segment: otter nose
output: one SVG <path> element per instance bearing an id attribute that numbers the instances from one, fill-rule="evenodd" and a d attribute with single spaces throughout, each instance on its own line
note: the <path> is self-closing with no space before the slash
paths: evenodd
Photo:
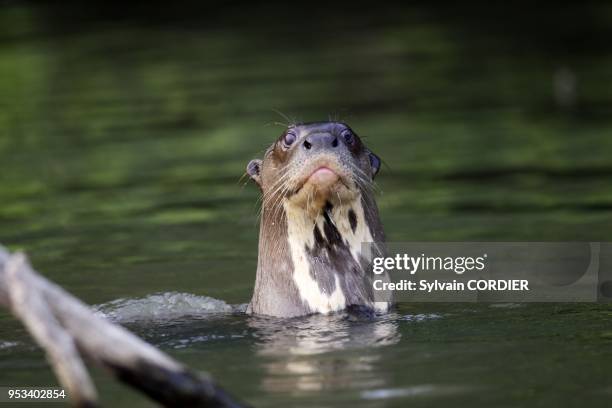
<path id="1" fill-rule="evenodd" d="M 315 150 L 331 148 L 335 148 L 338 147 L 338 141 L 337 137 L 331 134 L 327 133 L 320 133 L 311 135 L 306 138 L 303 143 L 303 147 L 308 150 L 312 149 Z"/>

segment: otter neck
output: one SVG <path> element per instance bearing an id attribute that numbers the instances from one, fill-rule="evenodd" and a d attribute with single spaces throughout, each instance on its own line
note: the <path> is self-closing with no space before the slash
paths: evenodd
<path id="1" fill-rule="evenodd" d="M 373 197 L 361 190 L 354 200 L 343 200 L 341 205 L 325 205 L 313 216 L 301 206 L 293 204 L 287 198 L 277 206 L 267 206 L 263 208 L 260 228 L 258 266 L 254 292 L 248 311 L 254 313 L 288 317 L 316 313 L 328 313 L 341 310 L 351 305 L 367 306 L 379 311 L 387 311 L 389 303 L 374 302 L 371 281 L 372 275 L 366 272 L 366 254 L 361 254 L 361 244 L 365 242 L 384 243 L 384 234 Z M 375 256 L 382 256 L 378 245 L 374 245 Z"/>
<path id="2" fill-rule="evenodd" d="M 311 312 L 328 313 L 344 309 L 347 305 L 355 303 L 353 286 L 362 281 L 365 265 L 361 258 L 361 245 L 365 242 L 372 242 L 373 238 L 364 213 L 361 197 L 343 205 L 325 202 L 320 211 L 307 211 L 302 207 L 294 205 L 288 199 L 283 203 L 289 255 L 292 263 L 291 279 L 296 288 L 301 300 Z M 352 281 L 351 288 L 347 288 L 347 283 Z M 359 299 L 361 304 L 363 299 Z"/>
<path id="3" fill-rule="evenodd" d="M 329 202 L 325 202 L 325 204 L 318 212 L 306 211 L 302 208 L 294 206 L 288 200 L 284 204 L 285 215 L 287 219 L 286 223 L 289 243 L 292 248 L 300 248 L 313 253 L 319 250 L 317 255 L 332 255 L 342 249 L 348 249 L 354 261 L 360 262 L 361 244 L 365 242 L 373 242 L 372 234 L 366 220 L 360 195 L 356 201 L 342 205 L 333 205 Z"/>

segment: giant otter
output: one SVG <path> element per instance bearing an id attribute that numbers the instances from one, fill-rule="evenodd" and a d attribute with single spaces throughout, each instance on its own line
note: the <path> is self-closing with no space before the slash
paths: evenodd
<path id="1" fill-rule="evenodd" d="M 341 122 L 317 122 L 291 125 L 266 151 L 263 160 L 254 159 L 247 165 L 247 173 L 259 186 L 262 192 L 262 202 L 258 262 L 254 293 L 246 312 L 281 317 L 289 317 L 318 313 L 331 313 L 355 306 L 373 311 L 386 311 L 390 307 L 388 302 L 375 301 L 367 261 L 362 252 L 362 242 L 384 242 L 384 234 L 372 188 L 373 179 L 380 169 L 381 160 L 368 149 L 350 127 Z M 374 250 L 380 255 L 380 246 L 376 245 Z"/>

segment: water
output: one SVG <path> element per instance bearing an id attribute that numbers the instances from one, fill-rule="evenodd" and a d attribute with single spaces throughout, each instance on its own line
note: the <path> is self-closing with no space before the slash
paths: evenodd
<path id="1" fill-rule="evenodd" d="M 94 307 L 97 314 L 118 323 L 122 323 L 146 321 L 158 321 L 179 319 L 188 316 L 208 316 L 214 314 L 226 314 L 235 311 L 241 313 L 245 313 L 247 304 L 232 306 L 221 300 L 203 296 L 196 296 L 191 294 L 171 292 L 150 295 L 139 299 L 117 299 Z"/>
<path id="2" fill-rule="evenodd" d="M 377 179 L 382 194 L 377 198 L 388 237 L 392 241 L 513 240 L 609 240 L 612 229 L 612 119 L 610 6 L 595 4 L 542 9 L 479 5 L 437 9 L 422 5 L 363 13 L 351 8 L 306 6 L 289 14 L 281 3 L 258 8 L 202 5 L 150 7 L 127 6 L 120 12 L 100 1 L 87 10 L 76 5 L 54 6 L 42 2 L 38 6 L 13 3 L 0 10 L 0 243 L 27 250 L 36 268 L 64 287 L 191 367 L 211 372 L 228 390 L 257 406 L 521 406 L 606 406 L 612 389 L 606 369 L 612 362 L 610 311 L 608 305 L 516 305 L 427 304 L 401 305 L 393 314 L 375 321 L 359 321 L 346 316 L 315 316 L 287 321 L 245 316 L 237 306 L 248 302 L 253 286 L 257 252 L 257 189 L 239 181 L 247 163 L 283 131 L 274 108 L 302 120 L 320 120 L 331 116 L 346 120 L 386 162 Z M 19 324 L 0 311 L 0 384 L 31 386 L 56 384 L 43 356 Z M 93 371 L 105 405 L 149 406 L 150 402 L 110 380 L 103 372 Z M 296 21 L 307 14 L 311 24 Z"/>

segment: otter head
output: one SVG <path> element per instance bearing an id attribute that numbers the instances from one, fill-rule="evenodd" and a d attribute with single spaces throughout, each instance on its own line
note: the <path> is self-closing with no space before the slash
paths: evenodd
<path id="1" fill-rule="evenodd" d="M 247 173 L 260 187 L 264 194 L 264 209 L 268 203 L 271 210 L 276 208 L 285 200 L 288 205 L 305 210 L 313 218 L 327 205 L 347 204 L 359 198 L 361 190 L 368 188 L 380 168 L 381 161 L 376 155 L 366 148 L 360 139 L 347 124 L 336 122 L 299 124 L 290 126 L 266 152 L 263 160 L 252 160 L 247 167 Z"/>
<path id="2" fill-rule="evenodd" d="M 248 310 L 254 313 L 281 316 L 295 316 L 318 312 L 327 313 L 342 310 L 353 305 L 381 309 L 375 302 L 367 272 L 367 261 L 362 253 L 362 244 L 368 242 L 382 242 L 384 238 L 371 183 L 380 169 L 380 159 L 368 149 L 348 125 L 337 122 L 322 122 L 292 125 L 267 149 L 263 160 L 252 160 L 247 167 L 247 172 L 263 191 L 259 246 L 258 267 L 254 293 Z M 388 303 L 384 303 L 381 308 L 386 310 Z"/>

